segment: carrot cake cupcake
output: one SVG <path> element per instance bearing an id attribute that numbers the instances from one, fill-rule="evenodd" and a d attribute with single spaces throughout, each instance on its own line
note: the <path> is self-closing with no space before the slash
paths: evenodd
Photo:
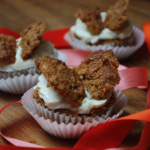
<path id="1" fill-rule="evenodd" d="M 133 43 L 133 26 L 131 22 L 127 19 L 127 15 L 129 0 L 118 0 L 112 7 L 111 5 L 107 11 L 108 12 L 102 12 L 98 7 L 94 10 L 80 10 L 74 15 L 77 17 L 76 24 L 70 28 L 70 30 L 73 36 L 84 41 L 88 44 L 93 45 L 101 45 L 113 43 L 114 46 L 118 45 L 119 46 L 123 46 L 132 45 Z"/>
<path id="2" fill-rule="evenodd" d="M 49 56 L 53 58 L 57 58 L 57 53 L 54 49 L 53 45 L 47 40 L 42 40 L 42 37 L 45 32 L 46 26 L 44 22 L 38 21 L 38 22 L 31 24 L 24 29 L 21 34 L 21 36 L 19 39 L 15 40 L 14 37 L 1 34 L 0 35 L 1 48 L 0 63 L 1 63 L 0 67 L 0 71 L 9 72 L 15 71 L 19 71 L 23 69 L 27 69 L 33 67 L 35 67 L 35 63 L 34 62 L 38 57 L 45 56 Z"/>
<path id="3" fill-rule="evenodd" d="M 109 49 L 111 49 L 119 61 L 127 58 L 133 54 L 136 50 L 141 47 L 144 42 L 144 35 L 142 31 L 138 28 L 134 26 L 133 25 L 131 21 L 129 21 L 127 16 L 128 12 L 129 0 L 119 0 L 112 6 L 110 6 L 106 12 L 102 12 L 99 8 L 97 8 L 93 10 L 86 9 L 86 10 L 81 9 L 75 14 L 76 18 L 76 22 L 64 36 L 64 38 L 74 49 L 78 49 L 88 51 L 96 51 L 101 50 L 105 51 Z"/>
<path id="4" fill-rule="evenodd" d="M 51 58 L 47 56 L 40 57 L 36 61 L 37 68 L 41 71 L 42 75 L 39 77 L 39 81 L 36 86 L 35 86 L 29 90 L 23 95 L 22 100 L 23 107 L 27 110 L 46 132 L 57 137 L 71 139 L 79 138 L 83 134 L 90 129 L 98 125 L 117 118 L 123 111 L 127 103 L 127 99 L 123 93 L 122 93 L 113 87 L 120 82 L 120 77 L 117 70 L 119 63 L 114 55 L 111 50 L 105 51 L 100 50 L 90 54 L 78 67 L 74 68 L 69 67 L 63 62 L 57 59 Z"/>

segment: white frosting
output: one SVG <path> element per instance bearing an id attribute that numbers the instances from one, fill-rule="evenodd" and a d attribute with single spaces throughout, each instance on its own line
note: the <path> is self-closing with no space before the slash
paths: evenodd
<path id="1" fill-rule="evenodd" d="M 5 71 L 9 72 L 14 71 L 18 71 L 24 69 L 30 68 L 31 67 L 35 67 L 35 63 L 34 63 L 37 58 L 40 57 L 45 56 L 49 56 L 53 58 L 55 57 L 55 55 L 53 49 L 54 48 L 52 44 L 47 40 L 41 40 L 41 41 L 38 47 L 35 49 L 35 53 L 34 54 L 31 58 L 26 61 L 23 60 L 21 56 L 21 52 L 22 50 L 21 46 L 19 46 L 21 39 L 22 38 L 20 38 L 16 40 L 17 44 L 16 53 L 16 62 L 13 64 L 8 65 L 0 63 L 0 71 Z"/>
<path id="2" fill-rule="evenodd" d="M 107 15 L 107 13 L 105 12 L 101 12 L 100 14 L 101 18 L 101 22 L 104 22 Z"/>
<path id="3" fill-rule="evenodd" d="M 68 103 L 66 103 L 65 99 L 61 98 L 51 87 L 47 87 L 47 81 L 43 75 L 42 74 L 39 78 L 39 82 L 38 83 L 34 88 L 39 87 L 39 95 L 44 101 L 46 106 L 50 109 L 59 109 L 63 108 L 64 109 L 68 109 L 72 111 L 78 111 L 78 114 L 89 114 L 92 109 L 94 108 L 98 108 L 104 106 L 106 104 L 107 100 L 109 100 L 112 94 L 112 90 L 111 90 L 106 99 L 102 100 L 96 100 L 92 99 L 92 97 L 89 92 L 88 92 L 85 87 L 85 92 L 87 96 L 87 98 L 86 96 L 82 102 L 82 105 L 80 107 L 76 107 Z"/>
<path id="4" fill-rule="evenodd" d="M 127 21 L 127 23 L 123 26 L 122 30 L 118 33 L 112 31 L 107 28 L 104 28 L 99 35 L 91 35 L 91 34 L 88 29 L 85 23 L 84 23 L 78 18 L 76 19 L 76 23 L 75 25 L 70 28 L 72 29 L 70 29 L 72 33 L 74 33 L 80 38 L 88 43 L 89 43 L 89 42 L 93 44 L 97 42 L 97 41 L 101 39 L 101 40 L 116 39 L 116 38 L 120 39 L 124 39 L 130 37 L 132 35 L 133 31 L 131 22 Z M 100 13 L 101 19 L 101 21 L 104 22 L 107 14 L 106 12 L 102 12 Z"/>

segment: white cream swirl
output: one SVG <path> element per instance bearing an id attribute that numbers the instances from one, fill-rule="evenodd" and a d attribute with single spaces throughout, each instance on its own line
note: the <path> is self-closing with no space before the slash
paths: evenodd
<path id="1" fill-rule="evenodd" d="M 107 99 L 101 100 L 96 100 L 92 99 L 92 97 L 89 92 L 85 89 L 85 94 L 86 92 L 87 97 L 84 98 L 80 107 L 76 107 L 68 103 L 66 103 L 65 99 L 64 99 L 59 96 L 58 96 L 57 92 L 52 89 L 51 87 L 47 87 L 47 81 L 43 75 L 42 74 L 39 78 L 39 82 L 38 83 L 34 88 L 39 87 L 39 95 L 44 101 L 46 106 L 50 109 L 68 109 L 72 111 L 78 111 L 78 114 L 89 114 L 92 109 L 94 108 L 98 108 L 104 106 L 106 103 L 110 98 L 112 94 L 112 89 L 110 92 L 106 98 Z"/>
<path id="2" fill-rule="evenodd" d="M 80 38 L 85 41 L 85 42 L 94 44 L 95 43 L 99 40 L 104 40 L 115 39 L 119 38 L 117 39 L 123 39 L 127 38 L 131 36 L 133 32 L 132 26 L 133 26 L 131 22 L 129 21 L 126 22 L 123 27 L 121 31 L 118 33 L 112 31 L 107 28 L 104 28 L 99 35 L 91 35 L 91 34 L 88 29 L 85 23 L 83 23 L 78 17 L 76 20 L 76 24 L 70 28 L 70 30 L 73 34 L 74 33 Z M 101 19 L 101 21 L 104 22 L 107 14 L 106 12 L 102 12 L 100 13 Z"/>
<path id="3" fill-rule="evenodd" d="M 39 57 L 46 56 L 50 56 L 51 58 L 55 58 L 56 56 L 56 54 L 54 52 L 54 48 L 52 44 L 47 40 L 41 40 L 40 45 L 36 47 L 35 52 L 31 58 L 26 61 L 23 60 L 21 56 L 21 52 L 22 50 L 21 46 L 19 46 L 21 39 L 22 38 L 20 38 L 16 40 L 17 45 L 16 48 L 16 62 L 13 64 L 8 65 L 1 63 L 0 64 L 0 71 L 5 71 L 9 72 L 14 71 L 18 71 L 24 69 L 30 68 L 31 67 L 35 67 L 35 63 L 34 63 L 37 58 Z"/>

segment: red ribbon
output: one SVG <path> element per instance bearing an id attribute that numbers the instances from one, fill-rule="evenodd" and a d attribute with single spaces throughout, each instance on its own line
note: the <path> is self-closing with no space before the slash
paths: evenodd
<path id="1" fill-rule="evenodd" d="M 49 40 L 56 48 L 70 48 L 70 46 L 64 39 L 64 37 L 65 33 L 69 31 L 69 28 L 63 28 L 65 29 L 60 29 L 56 30 L 46 31 L 44 35 L 43 34 L 43 39 Z"/>
<path id="2" fill-rule="evenodd" d="M 90 130 L 83 135 L 78 141 L 73 148 L 75 150 L 78 149 L 86 150 L 91 149 L 97 149 L 101 150 L 105 149 L 110 150 L 147 150 L 150 146 L 150 141 L 149 143 L 150 135 L 150 104 L 150 87 L 148 88 L 147 101 L 147 110 L 124 117 L 99 125 Z M 148 76 L 148 72 L 147 68 L 141 67 L 135 67 L 133 68 L 129 68 L 121 70 L 119 72 L 121 79 L 120 83 L 116 87 L 121 90 L 133 87 L 141 86 L 139 87 L 143 88 L 147 88 Z M 113 148 L 120 145 L 130 130 L 137 120 L 142 120 L 147 122 L 143 131 L 140 141 L 137 146 L 136 146 L 132 148 Z M 31 149 L 31 147 L 38 147 L 40 150 L 40 146 L 25 142 L 5 136 L 1 133 L 2 136 L 6 139 L 13 144 L 17 146 L 23 146 L 30 147 L 30 148 L 27 149 Z M 8 146 L 0 146 L 1 150 L 11 149 L 15 150 L 20 149 L 25 149 L 27 148 Z M 19 37 L 19 35 L 14 32 L 5 32 L 8 31 L 3 29 L 2 32 L 8 34 L 12 34 L 17 37 Z M 68 54 L 66 55 L 70 55 L 73 51 L 69 50 L 63 50 L 61 51 Z M 60 150 L 66 149 L 71 150 L 72 148 L 55 148 L 55 150 Z M 11 103 L 2 108 L 0 112 L 1 112 L 7 107 L 12 104 L 13 103 Z M 82 60 L 85 56 L 83 50 L 82 53 L 83 57 L 79 58 Z M 75 54 L 79 53 L 79 51 L 74 51 L 74 53 Z M 72 59 L 68 58 L 70 59 L 67 63 L 71 62 Z M 16 103 L 20 103 L 20 101 L 18 102 L 13 102 Z M 52 148 L 45 148 L 48 149 L 54 149 Z M 88 55 L 87 51 L 85 54 Z M 75 65 L 77 64 L 73 64 L 71 66 Z M 56 36 L 55 40 L 58 37 Z M 76 59 L 76 57 L 73 58 Z M 51 33 L 50 31 L 49 34 Z M 63 31 L 62 34 L 63 36 Z"/>
<path id="3" fill-rule="evenodd" d="M 20 33 L 19 35 L 18 33 L 11 30 L 5 28 L 1 28 L 0 31 L 1 34 L 10 35 L 15 37 L 16 39 L 20 37 Z"/>
<path id="4" fill-rule="evenodd" d="M 147 22 L 143 24 L 143 30 L 145 37 L 145 41 L 149 50 L 150 53 L 150 22 Z"/>

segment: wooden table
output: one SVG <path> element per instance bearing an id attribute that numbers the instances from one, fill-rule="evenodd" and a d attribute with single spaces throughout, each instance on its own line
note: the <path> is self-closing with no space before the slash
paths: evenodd
<path id="1" fill-rule="evenodd" d="M 94 8 L 99 6 L 102 11 L 105 11 L 109 6 L 115 2 L 115 0 L 77 0 L 29 0 L 31 1 L 23 0 L 0 0 L 0 28 L 5 27 L 18 32 L 23 28 L 29 24 L 38 20 L 46 21 L 47 26 L 47 30 L 69 27 L 75 23 L 74 13 L 80 8 Z M 73 147 L 77 140 L 70 140 L 60 139 L 52 136 L 45 132 L 29 114 L 20 104 L 15 104 L 6 109 L 0 116 L 0 130 L 5 134 L 11 137 L 19 139 L 27 142 L 35 140 L 35 144 L 41 145 L 47 147 Z M 150 21 L 150 0 L 131 0 L 129 8 L 129 19 L 132 20 L 133 24 L 141 29 L 142 29 L 143 22 L 147 22 Z M 124 116 L 138 112 L 146 109 L 146 98 L 147 90 L 141 90 L 137 88 L 131 88 L 122 92 L 128 97 L 129 102 L 122 116 Z M 150 70 L 150 56 L 147 49 L 145 43 L 142 48 L 141 48 L 129 58 L 121 62 L 120 63 L 128 67 L 141 66 L 146 67 Z M 146 123 L 139 121 L 134 126 L 129 133 L 123 142 L 120 147 L 128 147 L 136 145 L 138 142 L 143 128 Z M 13 102 L 20 100 L 22 95 L 13 95 L 1 92 L 0 93 L 0 109 L 7 104 Z M 9 145 L 9 143 L 0 136 L 0 145 Z"/>

